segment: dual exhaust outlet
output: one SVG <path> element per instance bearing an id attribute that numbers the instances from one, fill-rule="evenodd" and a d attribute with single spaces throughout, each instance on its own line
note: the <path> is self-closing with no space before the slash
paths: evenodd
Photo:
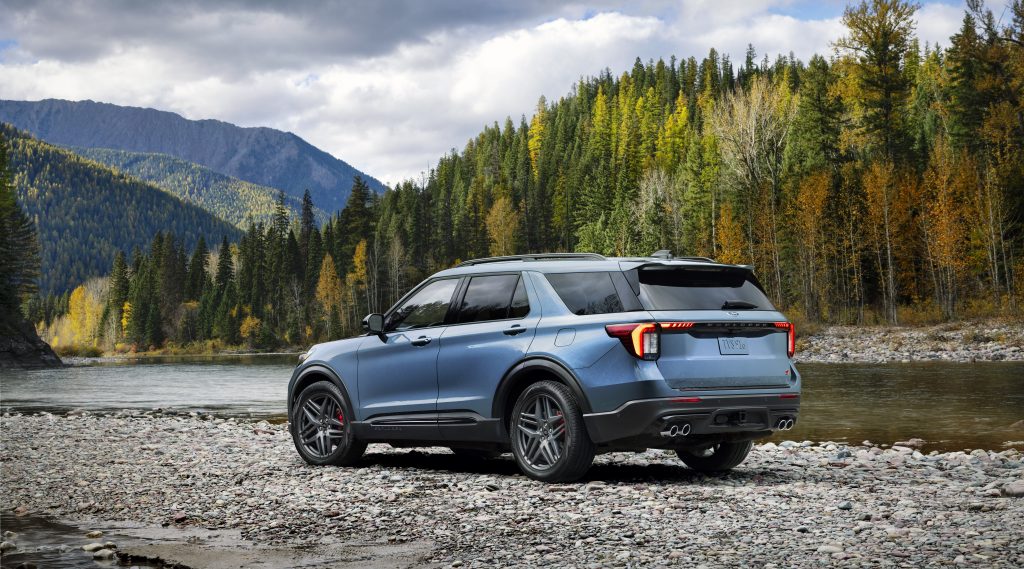
<path id="1" fill-rule="evenodd" d="M 669 438 L 684 437 L 689 435 L 691 431 L 691 425 L 688 423 L 684 423 L 680 424 L 672 424 L 659 434 L 663 437 Z"/>
<path id="2" fill-rule="evenodd" d="M 793 419 L 783 417 L 777 422 L 776 428 L 779 430 L 787 431 L 792 429 L 795 423 Z"/>

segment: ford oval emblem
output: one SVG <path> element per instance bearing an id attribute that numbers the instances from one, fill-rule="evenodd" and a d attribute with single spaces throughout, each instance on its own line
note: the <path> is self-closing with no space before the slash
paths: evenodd
<path id="1" fill-rule="evenodd" d="M 740 313 L 731 311 L 727 313 L 729 314 L 729 315 L 734 317 L 738 317 Z"/>

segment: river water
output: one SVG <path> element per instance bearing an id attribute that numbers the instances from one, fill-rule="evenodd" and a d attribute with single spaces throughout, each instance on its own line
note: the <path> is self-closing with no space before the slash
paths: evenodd
<path id="1" fill-rule="evenodd" d="M 804 380 L 802 408 L 798 427 L 774 439 L 890 443 L 915 437 L 929 441 L 926 450 L 1001 449 L 1006 441 L 1024 441 L 1024 429 L 1010 427 L 1024 418 L 1024 363 L 997 362 L 981 363 L 929 363 L 899 364 L 800 364 Z M 5 411 L 64 411 L 79 409 L 94 411 L 158 408 L 211 413 L 215 415 L 280 420 L 286 416 L 285 393 L 295 356 L 219 356 L 208 358 L 167 358 L 46 370 L 0 372 L 0 406 Z"/>

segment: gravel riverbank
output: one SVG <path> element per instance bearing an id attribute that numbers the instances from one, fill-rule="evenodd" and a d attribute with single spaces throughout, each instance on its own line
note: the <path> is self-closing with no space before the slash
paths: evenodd
<path id="1" fill-rule="evenodd" d="M 197 532 L 190 543 L 208 554 L 185 558 L 198 566 L 215 564 L 217 532 L 234 532 L 252 556 L 284 549 L 330 556 L 332 548 L 346 548 L 351 558 L 353 543 L 365 544 L 362 566 L 559 566 L 746 565 L 770 567 L 846 564 L 925 566 L 964 563 L 995 567 L 1024 567 L 1024 496 L 1024 466 L 1018 449 L 922 455 L 914 449 L 785 442 L 757 446 L 746 463 L 730 474 L 710 477 L 685 469 L 674 456 L 663 452 L 601 455 L 584 482 L 545 486 L 520 476 L 509 458 L 470 464 L 443 450 L 408 451 L 373 445 L 361 466 L 353 468 L 315 468 L 304 465 L 294 451 L 285 426 L 189 416 L 11 415 L 0 418 L 0 507 L 25 514 L 73 521 L 81 527 L 108 527 L 114 523 Z M 267 556 L 269 565 L 287 566 L 287 558 Z M 174 561 L 176 548 L 164 548 L 162 555 Z"/>
<path id="2" fill-rule="evenodd" d="M 979 361 L 1024 361 L 1024 324 L 1014 322 L 987 321 L 951 323 L 922 327 L 827 326 L 812 335 L 798 339 L 796 362 L 842 363 L 872 363 L 930 361 L 974 362 Z"/>

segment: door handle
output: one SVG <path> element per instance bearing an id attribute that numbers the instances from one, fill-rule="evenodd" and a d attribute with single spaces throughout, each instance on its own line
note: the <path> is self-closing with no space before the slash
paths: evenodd
<path id="1" fill-rule="evenodd" d="M 422 336 L 410 342 L 414 346 L 425 346 L 431 342 L 431 337 Z"/>
<path id="2" fill-rule="evenodd" d="M 506 329 L 502 332 L 506 335 L 513 336 L 525 332 L 526 328 L 521 325 L 516 324 Z"/>

